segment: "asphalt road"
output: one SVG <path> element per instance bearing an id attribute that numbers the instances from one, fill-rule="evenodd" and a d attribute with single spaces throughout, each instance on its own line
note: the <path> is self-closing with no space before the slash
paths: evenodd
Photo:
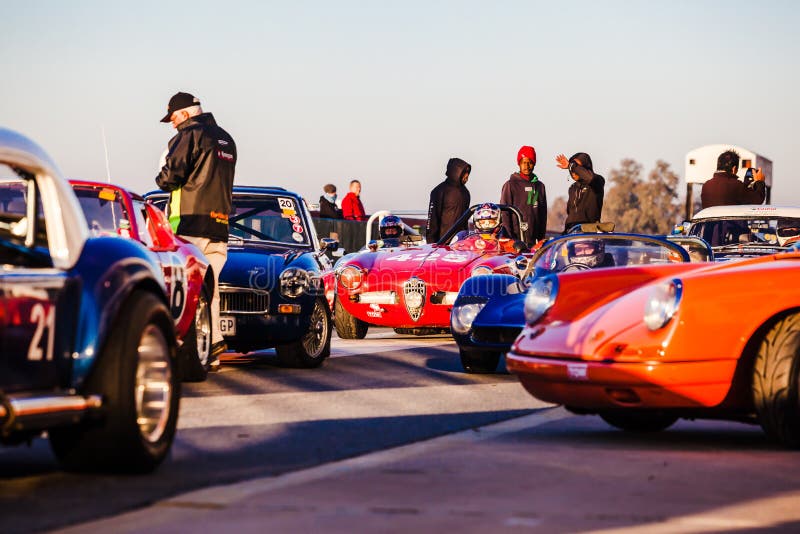
<path id="1" fill-rule="evenodd" d="M 0 532 L 25 532 L 64 527 L 66 532 L 265 532 L 415 532 L 524 530 L 542 532 L 732 532 L 800 531 L 800 452 L 782 450 L 769 444 L 757 427 L 727 422 L 680 422 L 666 432 L 641 436 L 613 430 L 596 417 L 573 416 L 562 409 L 537 403 L 510 375 L 475 376 L 462 373 L 454 344 L 445 336 L 434 338 L 401 337 L 380 329 L 361 341 L 334 340 L 334 356 L 319 370 L 282 369 L 270 354 L 238 358 L 205 383 L 188 386 L 182 405 L 179 434 L 171 458 L 153 475 L 138 477 L 83 476 L 60 473 L 44 443 L 37 442 L 32 449 L 0 449 Z"/>
<path id="2" fill-rule="evenodd" d="M 542 405 L 522 391 L 513 377 L 506 374 L 487 376 L 467 375 L 462 371 L 455 346 L 449 336 L 416 337 L 395 335 L 391 330 L 377 329 L 365 340 L 344 341 L 334 337 L 332 356 L 320 369 L 304 370 L 281 368 L 272 351 L 234 358 L 205 383 L 184 385 L 178 433 L 171 455 L 154 474 L 143 476 L 76 475 L 59 471 L 46 440 L 36 440 L 31 447 L 0 448 L 0 533 L 29 532 L 56 528 L 134 509 L 196 488 L 285 473 L 527 414 Z"/>

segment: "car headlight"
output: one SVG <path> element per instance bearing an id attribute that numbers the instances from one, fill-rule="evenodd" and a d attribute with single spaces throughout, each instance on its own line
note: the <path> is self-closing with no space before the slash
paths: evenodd
<path id="1" fill-rule="evenodd" d="M 303 294 L 309 288 L 311 281 L 309 273 L 303 269 L 290 267 L 286 269 L 281 273 L 279 278 L 280 282 L 280 289 L 282 296 L 290 298 L 295 298 Z"/>
<path id="2" fill-rule="evenodd" d="M 458 334 L 467 334 L 470 330 L 475 318 L 486 305 L 486 302 L 482 302 L 478 303 L 470 303 L 459 306 L 453 308 L 451 315 L 451 329 Z"/>
<path id="3" fill-rule="evenodd" d="M 534 323 L 542 317 L 553 305 L 556 299 L 558 292 L 558 279 L 554 276 L 548 276 L 536 280 L 529 289 L 525 297 L 524 308 L 525 319 L 528 324 Z"/>
<path id="4" fill-rule="evenodd" d="M 471 276 L 475 276 L 491 274 L 494 272 L 490 266 L 482 265 L 474 268 L 471 272 Z"/>
<path id="5" fill-rule="evenodd" d="M 350 265 L 341 269 L 338 276 L 340 282 L 344 288 L 351 291 L 357 289 L 363 283 L 363 272 L 358 267 Z"/>
<path id="6" fill-rule="evenodd" d="M 644 322 L 649 329 L 655 331 L 665 326 L 669 322 L 676 312 L 679 306 L 681 299 L 683 290 L 682 281 L 676 279 L 660 284 L 654 287 L 646 303 L 644 313 Z"/>

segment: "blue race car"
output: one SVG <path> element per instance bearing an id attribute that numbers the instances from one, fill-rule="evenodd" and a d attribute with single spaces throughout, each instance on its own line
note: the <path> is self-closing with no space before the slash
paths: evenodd
<path id="1" fill-rule="evenodd" d="M 279 187 L 235 186 L 233 193 L 233 205 L 229 220 L 229 236 L 227 261 L 219 277 L 220 303 L 219 327 L 230 349 L 240 352 L 247 352 L 274 347 L 284 365 L 308 368 L 320 366 L 329 355 L 332 329 L 331 308 L 334 286 L 332 266 L 324 251 L 338 249 L 338 241 L 328 238 L 318 239 L 309 211 L 302 197 Z M 152 192 L 145 196 L 162 208 L 166 207 L 168 196 L 161 192 Z"/>
<path id="2" fill-rule="evenodd" d="M 682 236 L 665 237 L 639 234 L 604 233 L 595 225 L 584 225 L 578 232 L 555 238 L 545 243 L 532 257 L 519 277 L 506 274 L 490 274 L 471 277 L 464 282 L 455 300 L 451 315 L 451 332 L 458 345 L 463 368 L 470 373 L 491 373 L 495 371 L 501 356 L 508 351 L 525 325 L 524 302 L 530 288 L 536 289 L 534 282 L 544 275 L 597 268 L 632 266 L 652 263 L 708 261 L 714 256 L 707 243 L 701 239 Z"/>
<path id="3" fill-rule="evenodd" d="M 0 340 L 0 441 L 7 446 L 27 442 L 47 431 L 54 454 L 66 469 L 144 472 L 152 470 L 165 458 L 173 441 L 178 417 L 180 386 L 174 323 L 167 307 L 166 288 L 155 256 L 140 243 L 116 237 L 90 237 L 85 217 L 71 188 L 44 151 L 30 140 L 10 130 L 0 129 Z"/>

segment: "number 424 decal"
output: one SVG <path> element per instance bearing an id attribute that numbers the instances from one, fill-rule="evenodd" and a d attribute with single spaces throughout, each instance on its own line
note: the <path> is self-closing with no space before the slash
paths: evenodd
<path id="1" fill-rule="evenodd" d="M 35 324 L 35 331 L 28 350 L 28 360 L 35 361 L 39 361 L 44 360 L 48 361 L 53 359 L 53 351 L 55 327 L 55 306 L 46 306 L 41 303 L 36 303 L 31 310 L 31 322 Z"/>

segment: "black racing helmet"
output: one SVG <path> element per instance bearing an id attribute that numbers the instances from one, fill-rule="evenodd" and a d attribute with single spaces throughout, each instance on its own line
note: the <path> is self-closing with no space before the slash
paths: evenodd
<path id="1" fill-rule="evenodd" d="M 605 256 L 605 244 L 604 240 L 598 239 L 581 239 L 567 243 L 568 263 L 576 263 L 584 265 L 588 267 L 596 267 L 602 264 Z"/>

